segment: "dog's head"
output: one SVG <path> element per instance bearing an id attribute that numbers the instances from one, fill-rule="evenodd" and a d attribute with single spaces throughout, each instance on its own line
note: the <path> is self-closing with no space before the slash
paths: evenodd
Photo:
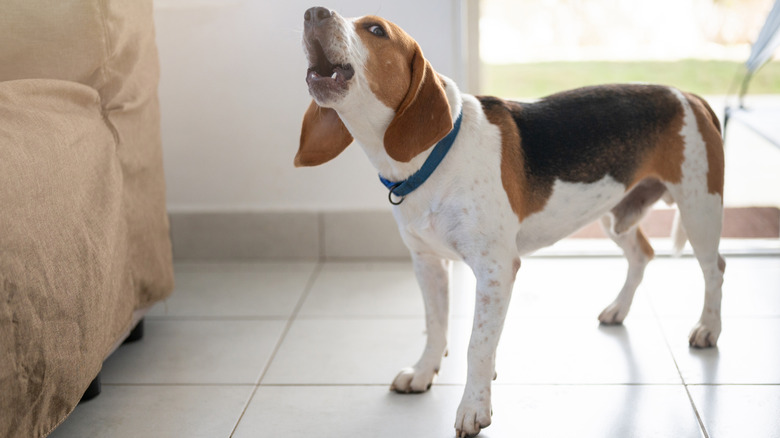
<path id="1" fill-rule="evenodd" d="M 334 158 L 352 142 L 353 137 L 338 114 L 370 111 L 380 105 L 390 109 L 394 115 L 388 121 L 383 140 L 386 152 L 394 161 L 407 162 L 436 143 L 452 129 L 452 119 L 442 80 L 424 57 L 418 44 L 397 25 L 376 16 L 347 19 L 326 8 L 316 7 L 305 11 L 303 45 L 309 64 L 306 79 L 313 100 L 304 117 L 299 150 L 295 159 L 296 166 L 312 166 L 321 164 Z"/>

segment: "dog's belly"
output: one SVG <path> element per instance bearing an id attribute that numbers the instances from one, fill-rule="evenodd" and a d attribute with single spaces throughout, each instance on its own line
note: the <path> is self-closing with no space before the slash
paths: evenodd
<path id="1" fill-rule="evenodd" d="M 593 183 L 568 183 L 557 179 L 554 185 L 553 192 L 542 210 L 527 217 L 520 224 L 516 240 L 519 255 L 524 255 L 550 245 L 571 234 L 602 216 L 619 202 L 626 193 L 625 187 L 607 175 L 602 179 Z"/>

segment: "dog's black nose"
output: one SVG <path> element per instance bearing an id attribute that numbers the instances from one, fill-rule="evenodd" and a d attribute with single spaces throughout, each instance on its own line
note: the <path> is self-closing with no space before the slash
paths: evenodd
<path id="1" fill-rule="evenodd" d="M 327 20 L 332 18 L 332 13 L 329 9 L 322 7 L 314 7 L 307 10 L 304 15 L 305 24 L 310 25 L 318 26 Z"/>

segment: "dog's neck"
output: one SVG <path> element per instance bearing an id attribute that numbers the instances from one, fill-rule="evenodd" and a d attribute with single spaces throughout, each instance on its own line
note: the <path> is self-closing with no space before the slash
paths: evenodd
<path id="1" fill-rule="evenodd" d="M 386 130 L 395 115 L 394 111 L 375 98 L 371 99 L 359 99 L 359 101 L 371 103 L 360 105 L 344 105 L 337 109 L 339 116 L 345 124 L 357 143 L 361 145 L 369 160 L 380 174 L 385 178 L 391 181 L 403 181 L 419 170 L 433 149 L 433 146 L 416 156 L 408 162 L 402 162 L 392 159 L 387 153 L 384 146 L 384 138 Z M 462 105 L 462 96 L 457 86 L 452 79 L 439 75 L 444 83 L 453 123 L 460 113 Z M 370 92 L 370 90 L 355 90 L 356 94 Z"/>

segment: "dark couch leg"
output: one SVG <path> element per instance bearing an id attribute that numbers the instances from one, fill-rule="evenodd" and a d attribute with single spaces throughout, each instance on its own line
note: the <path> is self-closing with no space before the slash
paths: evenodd
<path id="1" fill-rule="evenodd" d="M 122 343 L 125 344 L 135 342 L 143 338 L 144 332 L 144 319 L 141 319 L 131 331 L 127 338 Z"/>
<path id="2" fill-rule="evenodd" d="M 88 401 L 98 396 L 101 392 L 101 384 L 100 373 L 99 373 L 93 380 L 85 391 L 79 403 Z M 125 344 L 135 342 L 143 338 L 144 332 L 144 319 L 141 319 L 131 331 L 127 338 L 122 342 Z"/>
<path id="3" fill-rule="evenodd" d="M 79 403 L 85 402 L 90 400 L 98 396 L 101 392 L 101 386 L 100 373 L 93 379 L 93 380 L 85 391 Z"/>

